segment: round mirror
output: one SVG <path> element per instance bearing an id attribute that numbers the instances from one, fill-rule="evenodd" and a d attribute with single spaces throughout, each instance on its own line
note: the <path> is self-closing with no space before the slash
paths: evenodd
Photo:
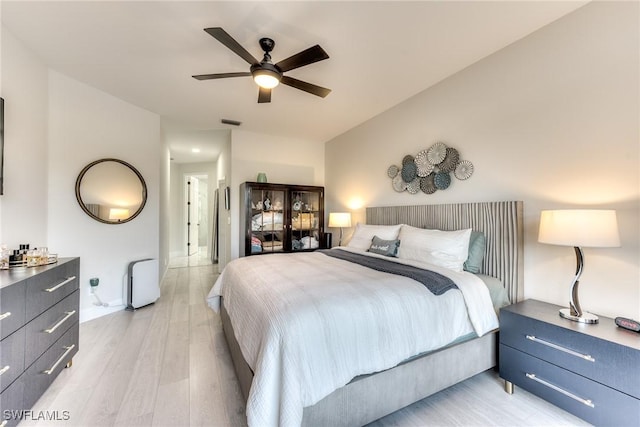
<path id="1" fill-rule="evenodd" d="M 94 161 L 82 169 L 76 181 L 76 197 L 83 211 L 96 220 L 107 224 L 119 224 L 127 222 L 139 215 L 145 205 L 147 197 L 147 189 L 145 181 L 137 169 L 127 162 L 117 159 L 107 158 Z"/>

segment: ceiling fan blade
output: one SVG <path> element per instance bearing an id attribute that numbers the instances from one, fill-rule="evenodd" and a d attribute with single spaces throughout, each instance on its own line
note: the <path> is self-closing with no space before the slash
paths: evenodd
<path id="1" fill-rule="evenodd" d="M 329 58 L 328 54 L 318 45 L 309 48 L 275 64 L 279 68 L 284 72 L 304 66 L 308 65 L 312 63 L 327 59 Z"/>
<path id="2" fill-rule="evenodd" d="M 258 103 L 270 103 L 271 101 L 271 96 L 272 90 L 270 89 L 259 87 L 259 90 Z"/>
<path id="3" fill-rule="evenodd" d="M 203 80 L 216 79 L 234 77 L 242 77 L 251 76 L 251 72 L 236 72 L 234 73 L 223 73 L 211 74 L 197 75 L 193 75 L 192 77 L 198 80 Z"/>
<path id="4" fill-rule="evenodd" d="M 205 28 L 204 31 L 205 31 L 235 53 L 242 58 L 251 65 L 259 63 L 259 61 L 252 55 L 234 39 L 225 31 L 219 27 L 214 27 L 212 28 Z"/>
<path id="5" fill-rule="evenodd" d="M 306 82 L 287 76 L 283 76 L 280 82 L 284 84 L 295 88 L 309 93 L 323 98 L 327 96 L 332 90 L 325 88 Z"/>

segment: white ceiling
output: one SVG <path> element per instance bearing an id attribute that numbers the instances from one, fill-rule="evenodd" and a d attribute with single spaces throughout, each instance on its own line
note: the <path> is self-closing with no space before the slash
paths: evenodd
<path id="1" fill-rule="evenodd" d="M 241 128 L 249 131 L 319 142 L 327 141 L 583 5 L 587 1 L 416 1 L 412 2 L 378 1 L 333 2 L 317 1 L 280 2 L 156 1 L 125 2 L 111 1 L 1 1 L 2 24 L 51 68 L 161 116 L 168 135 L 173 156 L 178 162 L 208 160 L 189 153 L 196 140 L 210 156 L 218 156 L 214 141 L 226 138 L 219 130 L 233 128 L 219 123 L 222 118 L 242 121 Z M 248 71 L 248 64 L 206 33 L 203 28 L 221 26 L 259 60 L 263 56 L 257 40 L 265 36 L 275 39 L 274 63 L 318 43 L 329 53 L 330 59 L 288 72 L 290 76 L 332 89 L 332 93 L 323 99 L 286 86 L 274 88 L 271 104 L 257 104 L 257 88 L 249 77 L 202 81 L 191 78 L 195 74 Z"/>

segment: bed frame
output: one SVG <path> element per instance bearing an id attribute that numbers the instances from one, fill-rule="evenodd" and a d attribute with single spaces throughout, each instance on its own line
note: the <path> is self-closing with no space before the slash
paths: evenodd
<path id="1" fill-rule="evenodd" d="M 327 425 L 336 426 L 353 426 L 366 424 L 398 410 L 408 405 L 495 366 L 497 358 L 497 330 L 478 338 L 474 338 L 414 357 L 390 369 L 373 374 L 359 376 L 343 387 L 333 392 L 314 405 L 304 408 L 302 425 L 308 426 Z M 468 228 L 483 232 L 487 238 L 487 248 L 483 263 L 483 273 L 501 279 L 512 302 L 521 301 L 523 294 L 523 205 L 520 201 L 385 207 L 371 207 L 366 210 L 367 223 L 379 225 L 409 224 L 416 227 L 449 230 Z M 248 399 L 253 373 L 242 355 L 227 313 L 222 303 L 221 316 L 223 328 L 243 395 Z"/>

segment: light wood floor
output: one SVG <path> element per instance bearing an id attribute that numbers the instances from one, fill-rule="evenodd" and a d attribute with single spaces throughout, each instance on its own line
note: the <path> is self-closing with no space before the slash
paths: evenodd
<path id="1" fill-rule="evenodd" d="M 34 411 L 69 411 L 69 421 L 23 421 L 20 426 L 38 425 L 57 426 L 245 426 L 244 405 L 221 328 L 219 316 L 206 306 L 205 298 L 215 279 L 214 265 L 169 269 L 162 285 L 162 296 L 156 304 L 133 312 L 122 311 L 80 324 L 80 351 L 75 357 L 71 368 L 65 369 L 34 407 Z M 372 424 L 376 426 L 528 426 L 588 425 L 582 421 L 518 388 L 512 396 L 503 391 L 502 382 L 493 371 L 488 371 L 401 410 Z"/>

